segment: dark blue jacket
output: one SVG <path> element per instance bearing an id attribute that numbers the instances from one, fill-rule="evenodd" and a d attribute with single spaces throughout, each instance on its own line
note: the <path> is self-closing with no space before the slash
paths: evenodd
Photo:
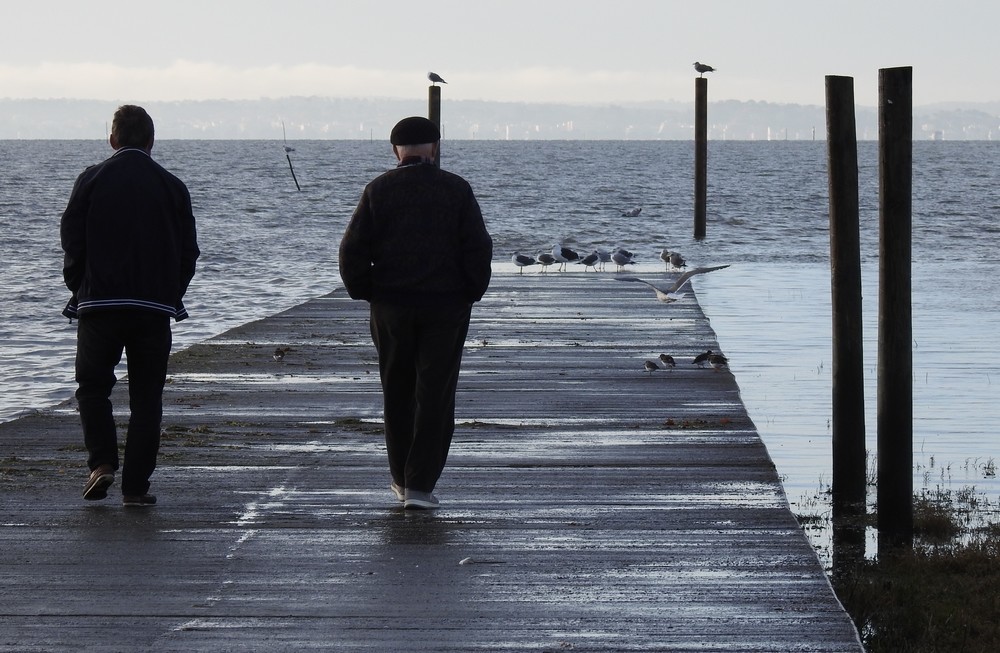
<path id="1" fill-rule="evenodd" d="M 400 305 L 440 305 L 471 304 L 480 300 L 488 287 L 491 275 L 492 240 L 485 226 L 480 207 L 468 182 L 459 176 L 439 169 L 434 164 L 404 161 L 400 166 L 381 175 L 368 184 L 345 231 L 339 250 L 339 268 L 344 284 L 351 298 Z"/>
<path id="2" fill-rule="evenodd" d="M 72 319 L 91 311 L 121 309 L 135 309 L 163 313 L 179 321 L 189 316 L 181 301 L 194 274 L 199 251 L 190 195 L 184 183 L 153 160 L 145 151 L 135 148 L 122 148 L 104 162 L 87 168 L 77 179 L 61 221 L 60 234 L 64 254 L 63 279 L 73 295 L 63 314 Z"/>

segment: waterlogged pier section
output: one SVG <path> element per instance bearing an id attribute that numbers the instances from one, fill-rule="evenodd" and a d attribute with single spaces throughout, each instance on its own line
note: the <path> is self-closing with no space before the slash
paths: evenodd
<path id="1" fill-rule="evenodd" d="M 693 296 L 669 305 L 657 302 L 646 285 L 615 281 L 609 273 L 528 274 L 498 273 L 485 300 L 475 310 L 458 394 L 458 427 L 451 457 L 436 492 L 444 507 L 433 513 L 406 513 L 391 494 L 380 425 L 381 399 L 375 355 L 368 332 L 366 304 L 349 300 L 342 290 L 222 335 L 173 356 L 165 397 L 164 440 L 153 489 L 161 502 L 153 509 L 123 509 L 114 493 L 102 503 L 79 498 L 85 475 L 77 416 L 72 403 L 0 426 L 0 538 L 3 593 L 0 602 L 0 650 L 255 651 L 862 651 L 856 633 L 788 506 L 769 456 L 747 415 L 732 374 L 691 364 L 696 353 L 718 348 L 713 331 Z M 664 353 L 677 359 L 676 369 L 647 372 L 642 365 Z M 120 382 L 115 405 L 128 405 Z M 278 347 L 288 349 L 281 362 L 272 357 Z"/>

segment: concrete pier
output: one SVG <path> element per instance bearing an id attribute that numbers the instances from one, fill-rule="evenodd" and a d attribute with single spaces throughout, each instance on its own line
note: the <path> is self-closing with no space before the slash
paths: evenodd
<path id="1" fill-rule="evenodd" d="M 160 501 L 153 509 L 122 508 L 117 483 L 106 501 L 84 502 L 85 458 L 74 402 L 0 425 L 0 651 L 767 651 L 862 651 L 856 632 L 791 512 L 765 447 L 748 416 L 732 373 L 692 365 L 694 355 L 719 345 L 693 294 L 674 304 L 658 303 L 649 287 L 590 272 L 523 274 L 501 271 L 474 312 L 458 394 L 458 425 L 450 459 L 436 492 L 444 506 L 437 512 L 404 512 L 391 493 L 381 430 L 381 394 L 366 305 L 335 291 L 272 317 L 242 326 L 173 356 L 165 395 L 164 440 L 152 490 Z M 642 365 L 662 353 L 674 355 L 678 367 L 647 373 Z M 127 383 L 120 382 L 114 398 L 124 427 Z M 290 348 L 280 363 L 271 357 L 277 346 Z M 663 280 L 675 276 L 661 271 L 644 277 Z"/>

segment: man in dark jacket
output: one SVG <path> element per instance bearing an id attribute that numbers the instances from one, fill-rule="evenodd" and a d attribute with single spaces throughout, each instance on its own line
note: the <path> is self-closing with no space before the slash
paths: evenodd
<path id="1" fill-rule="evenodd" d="M 340 275 L 351 298 L 370 301 L 371 334 L 378 354 L 383 395 L 385 431 L 393 491 L 407 509 L 435 509 L 440 504 L 432 492 L 444 468 L 454 431 L 455 397 L 463 348 L 468 331 L 472 304 L 483 297 L 491 276 L 492 240 L 486 229 L 478 203 L 468 182 L 456 175 L 439 169 L 434 163 L 440 137 L 439 129 L 428 119 L 414 116 L 398 122 L 389 138 L 399 166 L 373 180 L 366 187 L 342 239 L 339 254 Z"/>
<path id="2" fill-rule="evenodd" d="M 63 314 L 78 319 L 76 370 L 78 404 L 91 473 L 83 491 L 85 500 L 104 499 L 119 467 L 117 437 L 110 396 L 116 380 L 115 370 L 124 350 L 127 356 L 130 415 L 126 437 L 121 486 L 124 505 L 144 507 L 155 504 L 155 497 L 148 492 L 159 449 L 163 389 L 172 339 L 170 321 L 188 317 L 182 299 L 194 273 L 199 252 L 189 191 L 181 181 L 150 158 L 154 137 L 153 121 L 141 106 L 123 105 L 115 112 L 109 142 L 115 153 L 106 161 L 87 168 L 77 179 L 61 221 L 61 242 L 64 253 L 63 279 L 73 295 Z"/>

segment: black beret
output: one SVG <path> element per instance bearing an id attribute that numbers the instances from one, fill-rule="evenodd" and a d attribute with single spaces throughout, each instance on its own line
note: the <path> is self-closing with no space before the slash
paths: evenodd
<path id="1" fill-rule="evenodd" d="M 390 141 L 392 145 L 415 145 L 436 142 L 440 140 L 440 132 L 436 125 L 427 118 L 416 116 L 401 119 L 393 128 L 390 135 Z"/>

